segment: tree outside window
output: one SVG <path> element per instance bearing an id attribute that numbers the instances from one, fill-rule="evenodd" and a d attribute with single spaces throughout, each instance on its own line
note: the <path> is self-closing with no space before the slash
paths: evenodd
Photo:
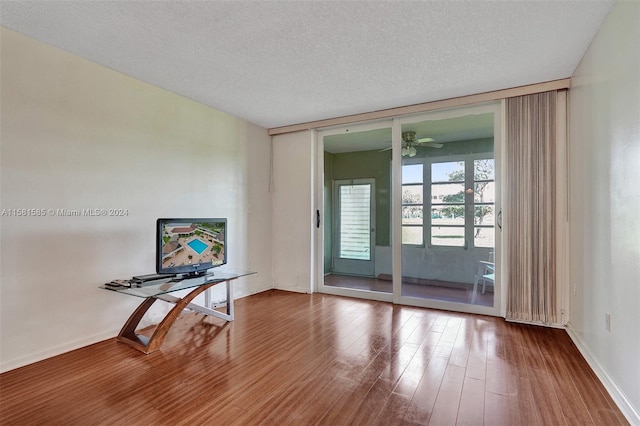
<path id="1" fill-rule="evenodd" d="M 452 162 L 432 163 L 432 194 L 440 194 L 432 196 L 431 237 L 431 245 L 436 246 L 461 246 L 494 247 L 493 225 L 495 196 L 495 186 L 494 159 L 480 159 Z M 473 222 L 467 223 L 466 211 L 472 212 Z M 465 241 L 466 237 L 473 238 L 473 243 Z M 472 160 L 472 172 L 468 168 L 468 163 Z M 446 173 L 442 177 L 442 170 L 451 170 Z M 468 234 L 465 230 L 469 227 L 473 227 Z"/>
<path id="2" fill-rule="evenodd" d="M 493 158 L 431 163 L 431 183 L 422 182 L 422 164 L 413 164 L 403 165 L 402 199 L 402 244 L 423 245 L 425 234 L 429 234 L 430 246 L 479 247 L 494 247 L 495 174 Z M 427 203 L 423 199 L 424 190 L 431 188 Z M 427 222 L 430 226 L 425 229 L 425 211 L 429 212 Z"/>

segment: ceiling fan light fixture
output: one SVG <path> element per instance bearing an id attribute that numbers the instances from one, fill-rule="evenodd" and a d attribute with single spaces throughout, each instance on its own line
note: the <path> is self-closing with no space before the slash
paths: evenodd
<path id="1" fill-rule="evenodd" d="M 428 137 L 416 139 L 416 132 L 410 131 L 406 131 L 402 133 L 402 143 L 401 154 L 403 157 L 406 156 L 413 157 L 417 155 L 417 150 L 414 146 L 421 146 L 431 148 L 440 148 L 444 147 L 442 143 L 435 143 L 435 139 Z M 392 147 L 388 147 L 381 150 L 379 152 L 387 151 L 392 149 Z"/>
<path id="2" fill-rule="evenodd" d="M 404 143 L 410 143 L 414 141 L 415 141 L 415 139 L 416 133 L 412 131 L 405 131 L 407 132 L 402 132 L 402 139 Z"/>

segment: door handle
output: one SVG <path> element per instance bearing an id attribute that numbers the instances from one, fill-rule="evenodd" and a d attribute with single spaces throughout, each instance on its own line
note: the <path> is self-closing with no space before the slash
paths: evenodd
<path id="1" fill-rule="evenodd" d="M 320 209 L 316 210 L 316 227 L 319 228 L 320 226 L 320 214 L 319 210 Z"/>
<path id="2" fill-rule="evenodd" d="M 502 210 L 500 210 L 497 216 L 497 221 L 496 221 L 498 226 L 501 231 L 502 229 Z"/>

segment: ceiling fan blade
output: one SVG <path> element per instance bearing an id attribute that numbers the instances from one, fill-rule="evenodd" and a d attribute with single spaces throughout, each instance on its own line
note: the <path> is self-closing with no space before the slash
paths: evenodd
<path id="1" fill-rule="evenodd" d="M 435 148 L 442 148 L 444 145 L 441 143 L 432 143 L 426 142 L 418 145 L 419 146 Z"/>
<path id="2" fill-rule="evenodd" d="M 393 147 L 387 147 L 389 148 L 385 148 L 379 151 L 379 152 L 383 152 L 389 150 L 393 149 L 391 148 Z"/>
<path id="3" fill-rule="evenodd" d="M 426 138 L 415 139 L 417 140 L 415 141 L 421 143 L 430 142 L 435 142 L 435 139 L 428 137 Z"/>

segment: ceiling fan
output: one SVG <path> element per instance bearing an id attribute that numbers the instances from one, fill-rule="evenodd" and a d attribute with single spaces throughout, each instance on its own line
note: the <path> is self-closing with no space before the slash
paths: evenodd
<path id="1" fill-rule="evenodd" d="M 442 148 L 444 144 L 440 143 L 436 143 L 434 139 L 429 137 L 416 139 L 416 133 L 412 131 L 407 131 L 402 133 L 402 148 L 401 152 L 402 156 L 407 156 L 412 157 L 416 155 L 417 151 L 415 146 L 422 146 L 434 148 Z M 392 149 L 391 147 L 381 150 L 381 152 Z"/>

